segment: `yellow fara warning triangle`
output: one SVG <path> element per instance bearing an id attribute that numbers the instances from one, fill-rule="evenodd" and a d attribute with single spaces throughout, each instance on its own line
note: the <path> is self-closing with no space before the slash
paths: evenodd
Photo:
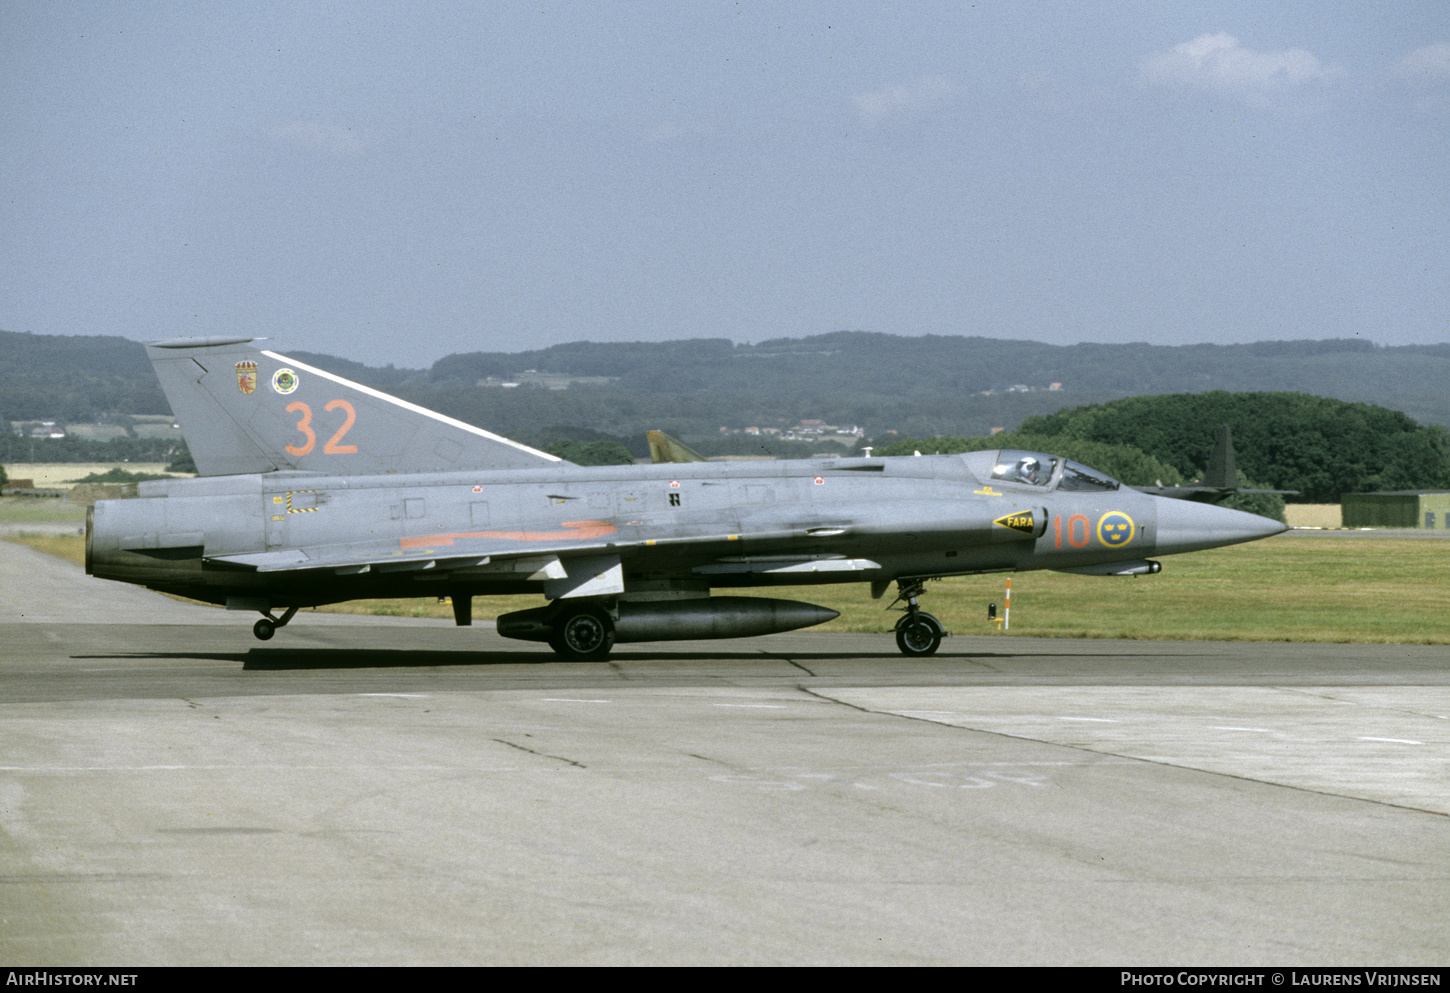
<path id="1" fill-rule="evenodd" d="M 1033 513 L 1029 511 L 1011 513 L 995 519 L 994 524 L 1016 531 L 1031 535 L 1035 529 L 1035 525 Z"/>

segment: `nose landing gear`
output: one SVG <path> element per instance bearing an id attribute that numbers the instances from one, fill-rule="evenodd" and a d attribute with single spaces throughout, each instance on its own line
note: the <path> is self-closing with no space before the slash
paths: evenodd
<path id="1" fill-rule="evenodd" d="M 930 656 L 937 651 L 946 632 L 941 623 L 934 615 L 919 609 L 917 600 L 924 592 L 924 580 L 898 580 L 898 596 L 891 606 L 903 602 L 907 603 L 905 615 L 895 625 L 895 635 L 898 648 L 904 655 L 916 657 Z"/>

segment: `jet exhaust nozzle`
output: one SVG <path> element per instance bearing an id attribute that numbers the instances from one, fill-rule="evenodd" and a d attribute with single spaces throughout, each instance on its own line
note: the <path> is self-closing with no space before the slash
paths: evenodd
<path id="1" fill-rule="evenodd" d="M 616 643 L 749 637 L 798 629 L 826 622 L 840 615 L 835 610 L 799 601 L 752 597 L 702 597 L 697 599 L 646 602 L 622 601 L 617 606 L 618 616 L 614 623 Z M 496 621 L 497 634 L 520 640 L 548 641 L 553 632 L 553 619 L 559 610 L 556 604 L 502 615 Z"/>

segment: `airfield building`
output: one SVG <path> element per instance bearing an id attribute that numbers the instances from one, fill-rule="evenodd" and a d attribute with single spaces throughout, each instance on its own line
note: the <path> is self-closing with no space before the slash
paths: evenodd
<path id="1" fill-rule="evenodd" d="M 1349 528 L 1367 527 L 1437 529 L 1450 529 L 1450 490 L 1429 491 L 1398 491 L 1346 494 L 1341 497 L 1343 526 Z"/>

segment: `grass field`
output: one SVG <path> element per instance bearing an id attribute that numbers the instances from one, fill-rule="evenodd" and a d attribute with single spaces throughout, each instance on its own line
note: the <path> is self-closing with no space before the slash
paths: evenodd
<path id="1" fill-rule="evenodd" d="M 165 463 L 137 463 L 8 463 L 5 468 L 11 480 L 32 479 L 37 487 L 44 488 L 68 486 L 94 473 L 100 474 L 112 469 L 120 468 L 130 472 L 157 475 L 167 475 Z"/>
<path id="2" fill-rule="evenodd" d="M 22 527 L 28 524 L 48 524 L 73 523 L 79 528 L 83 528 L 86 517 L 86 505 L 56 498 L 6 497 L 0 499 L 0 525 L 12 525 Z"/>
<path id="3" fill-rule="evenodd" d="M 1164 557 L 1161 575 L 1134 578 L 1088 577 L 1040 571 L 1012 574 L 1011 635 L 1037 637 L 1450 644 L 1450 541 L 1294 535 L 1192 554 Z M 1006 574 L 941 580 L 930 584 L 923 605 L 957 634 L 993 634 L 1001 629 L 985 620 L 987 603 L 996 601 L 1001 615 Z M 786 587 L 740 592 L 809 601 L 840 611 L 843 616 L 817 630 L 889 632 L 898 615 L 885 609 L 892 595 L 873 602 L 864 583 L 833 586 Z M 451 617 L 451 607 L 430 598 L 357 602 L 321 609 L 325 611 L 389 615 Z M 80 563 L 84 540 L 76 535 L 18 535 L 12 539 Z M 473 615 L 481 620 L 544 603 L 541 597 L 477 597 Z M 19 523 L 39 503 L 59 507 L 61 501 L 9 501 L 0 506 L 0 521 Z"/>
<path id="4" fill-rule="evenodd" d="M 1285 507 L 1286 522 L 1292 527 L 1340 528 L 1342 520 L 1341 506 L 1337 504 L 1290 504 Z"/>
<path id="5" fill-rule="evenodd" d="M 1162 559 L 1164 571 L 1155 577 L 1088 577 L 1042 571 L 946 579 L 931 583 L 922 604 L 956 634 L 996 634 L 1001 628 L 987 621 L 987 603 L 996 602 L 1001 617 L 1006 579 L 1012 578 L 1011 635 L 1032 637 L 1436 644 L 1450 644 L 1450 541 L 1293 536 Z M 890 632 L 899 614 L 886 610 L 895 589 L 879 601 L 872 600 L 864 583 L 719 592 L 731 595 L 761 595 L 803 600 L 841 611 L 841 617 L 816 631 Z M 328 609 L 361 613 L 451 617 L 451 607 L 431 600 L 363 601 Z M 480 597 L 474 601 L 474 616 L 481 619 L 543 603 L 542 598 Z"/>

